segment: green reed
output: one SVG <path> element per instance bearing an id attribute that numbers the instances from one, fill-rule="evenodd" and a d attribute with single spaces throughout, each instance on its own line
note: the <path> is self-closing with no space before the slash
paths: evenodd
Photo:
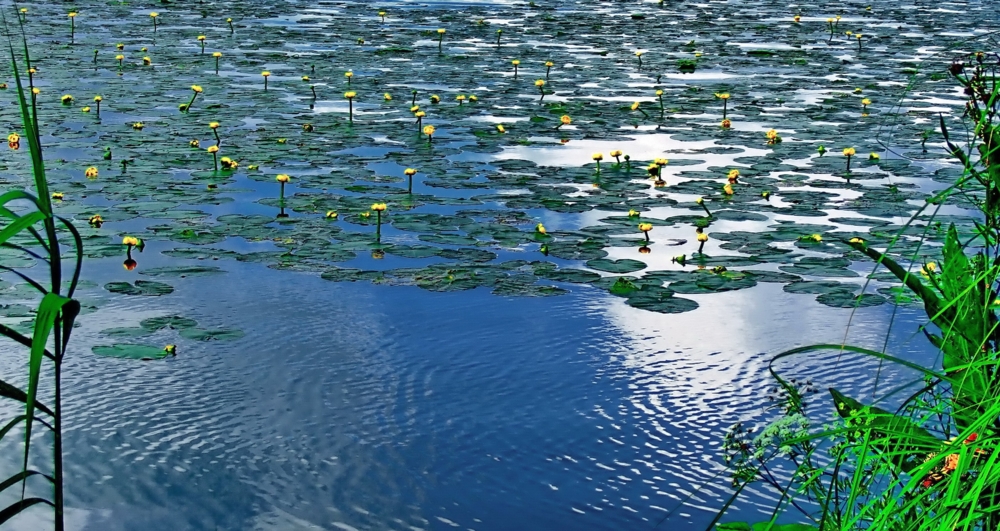
<path id="1" fill-rule="evenodd" d="M 708 527 L 727 531 L 932 530 L 982 531 L 1000 529 L 1000 296 L 1000 66 L 979 52 L 954 63 L 949 70 L 954 80 L 962 86 L 967 98 L 965 119 L 969 134 L 963 141 L 953 137 L 941 117 L 939 128 L 951 156 L 961 163 L 964 174 L 955 184 L 933 196 L 905 225 L 883 253 L 856 237 L 845 243 L 892 273 L 922 304 L 930 322 L 920 329 L 938 352 L 938 363 L 926 367 L 883 352 L 843 344 L 811 345 L 783 352 L 773 359 L 769 370 L 777 382 L 782 415 L 758 434 L 734 425 L 724 442 L 736 492 Z M 807 395 L 815 391 L 810 384 L 783 377 L 774 367 L 781 360 L 835 351 L 863 356 L 912 371 L 920 377 L 892 390 L 871 392 L 874 404 L 865 404 L 833 388 L 828 392 L 839 421 L 824 425 L 815 422 Z M 921 213 L 933 212 L 919 242 L 925 243 L 939 209 L 956 198 L 980 210 L 972 235 L 960 234 L 953 224 L 946 229 L 941 262 L 920 264 L 915 251 L 907 267 L 886 255 Z M 754 482 L 771 486 L 779 495 L 770 520 L 752 525 L 742 522 L 715 525 L 745 488 Z M 779 480 L 776 465 L 792 465 L 792 477 Z M 778 524 L 778 519 L 810 522 L 801 524 Z"/>
<path id="2" fill-rule="evenodd" d="M 24 390 L 0 379 L 0 397 L 24 404 L 24 413 L 13 418 L 0 428 L 0 441 L 23 423 L 24 434 L 23 463 L 21 471 L 0 482 L 0 492 L 21 485 L 21 499 L 0 510 L 0 524 L 30 507 L 41 504 L 54 507 L 54 529 L 63 531 L 63 488 L 61 375 L 62 364 L 75 319 L 80 309 L 80 304 L 72 298 L 78 282 L 82 263 L 82 239 L 70 221 L 54 213 L 47 183 L 35 104 L 25 97 L 13 41 L 9 36 L 8 42 L 25 136 L 29 144 L 36 196 L 25 190 L 12 190 L 0 195 L 0 246 L 17 250 L 47 265 L 48 279 L 33 278 L 17 269 L 0 264 L 0 270 L 14 274 L 39 291 L 42 300 L 38 304 L 32 336 L 28 337 L 0 323 L 0 335 L 14 341 L 27 349 L 28 379 Z M 33 428 L 37 423 L 53 433 L 52 472 L 48 473 L 29 468 Z M 65 295 L 61 294 L 64 284 L 60 234 L 71 236 L 75 262 Z M 51 362 L 53 388 L 51 407 L 39 400 L 41 374 L 46 365 L 46 360 Z M 44 497 L 26 497 L 29 484 L 42 480 L 53 488 L 51 499 Z M 21 31 L 26 69 L 32 66 L 22 25 Z M 51 336 L 53 346 L 50 352 L 45 346 Z M 11 35 L 4 15 L 3 24 Z"/>

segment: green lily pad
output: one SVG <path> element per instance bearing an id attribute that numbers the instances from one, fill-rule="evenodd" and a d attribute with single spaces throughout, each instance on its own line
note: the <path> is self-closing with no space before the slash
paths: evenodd
<path id="1" fill-rule="evenodd" d="M 136 280 L 134 285 L 127 282 L 110 282 L 103 287 L 110 292 L 128 295 L 159 296 L 169 294 L 173 292 L 174 288 L 168 284 L 152 281 L 140 280 Z"/>
<path id="2" fill-rule="evenodd" d="M 209 330 L 189 327 L 181 330 L 180 335 L 184 338 L 201 341 L 222 341 L 233 340 L 241 338 L 245 335 L 243 331 L 236 329 L 227 329 Z"/>
<path id="3" fill-rule="evenodd" d="M 598 259 L 590 260 L 586 263 L 588 267 L 601 271 L 618 274 L 625 274 L 643 270 L 648 266 L 645 263 L 640 261 L 631 259 L 612 260 L 611 259 Z"/>
<path id="4" fill-rule="evenodd" d="M 197 326 L 197 321 L 185 317 L 174 315 L 150 318 L 140 321 L 140 326 L 145 329 L 152 331 L 157 331 L 163 329 L 178 329 L 178 330 L 190 328 Z"/>
<path id="5" fill-rule="evenodd" d="M 167 266 L 143 270 L 139 273 L 150 276 L 171 277 L 178 277 L 182 278 L 192 276 L 203 276 L 224 273 L 225 271 L 217 267 L 211 266 Z"/>
<path id="6" fill-rule="evenodd" d="M 138 344 L 115 344 L 110 346 L 94 346 L 92 349 L 93 353 L 99 356 L 106 357 L 140 360 L 155 360 L 173 356 L 163 348 Z"/>

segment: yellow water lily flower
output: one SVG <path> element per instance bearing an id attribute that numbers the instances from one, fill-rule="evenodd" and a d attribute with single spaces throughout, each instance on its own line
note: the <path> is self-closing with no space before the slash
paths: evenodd
<path id="1" fill-rule="evenodd" d="M 98 176 L 98 168 L 91 166 L 93 167 L 88 167 L 85 171 L 85 177 L 89 178 L 93 178 Z"/>
<path id="2" fill-rule="evenodd" d="M 289 175 L 285 174 L 278 174 L 276 177 L 276 181 L 280 183 L 286 183 L 290 181 L 290 179 Z"/>

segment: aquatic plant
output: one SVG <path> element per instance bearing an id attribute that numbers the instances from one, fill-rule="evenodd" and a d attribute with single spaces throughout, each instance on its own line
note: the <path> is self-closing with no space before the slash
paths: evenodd
<path id="1" fill-rule="evenodd" d="M 546 61 L 544 66 L 546 67 L 546 72 L 545 79 L 548 80 L 549 78 L 550 71 L 554 64 L 552 61 Z"/>
<path id="2" fill-rule="evenodd" d="M 344 94 L 345 99 L 347 99 L 349 103 L 349 120 L 353 125 L 353 101 L 357 94 L 353 91 L 349 91 Z"/>
<path id="3" fill-rule="evenodd" d="M 498 48 L 500 46 L 501 42 L 502 29 L 498 29 L 496 32 L 497 38 L 496 44 Z"/>
<path id="4" fill-rule="evenodd" d="M 198 95 L 203 92 L 203 88 L 199 85 L 191 85 L 192 94 L 191 98 L 187 104 L 182 104 L 180 110 L 183 112 L 188 113 L 190 110 Z"/>
<path id="5" fill-rule="evenodd" d="M 514 68 L 514 79 L 516 80 L 518 76 L 518 71 L 520 63 L 520 62 L 521 61 L 516 59 L 511 62 Z"/>
<path id="6" fill-rule="evenodd" d="M 843 155 L 847 158 L 846 169 L 847 172 L 850 172 L 850 167 L 852 158 L 856 153 L 855 148 L 852 147 L 843 149 Z"/>
<path id="7" fill-rule="evenodd" d="M 384 11 L 380 11 L 379 10 L 378 15 L 381 19 L 381 22 L 384 23 L 385 21 L 386 12 Z"/>
<path id="8" fill-rule="evenodd" d="M 233 35 L 235 30 L 233 24 L 233 19 L 231 18 L 227 18 L 226 21 L 230 30 L 232 36 L 232 33 Z"/>
<path id="9" fill-rule="evenodd" d="M 595 161 L 596 165 L 596 173 L 600 175 L 600 163 L 603 159 L 603 154 L 601 153 L 596 153 L 592 155 L 592 160 Z"/>
<path id="10" fill-rule="evenodd" d="M 99 117 L 100 115 L 101 104 L 104 98 L 100 95 L 96 95 L 93 99 L 95 103 L 97 116 Z"/>
<path id="11" fill-rule="evenodd" d="M 651 223 L 640 223 L 638 226 L 638 230 L 644 234 L 646 242 L 649 243 L 650 241 L 648 232 L 652 230 L 653 226 Z"/>
<path id="12" fill-rule="evenodd" d="M 387 205 L 384 203 L 376 203 L 371 205 L 371 210 L 375 212 L 377 216 L 377 222 L 376 237 L 380 240 L 381 233 L 382 213 L 387 209 Z"/>
<path id="13" fill-rule="evenodd" d="M 205 149 L 208 153 L 212 154 L 213 158 L 214 167 L 214 171 L 218 171 L 218 157 L 219 145 L 213 145 Z"/>
<path id="14" fill-rule="evenodd" d="M 445 36 L 446 30 L 443 28 L 441 28 L 437 30 L 438 37 L 439 43 L 438 41 L 439 54 L 442 53 L 442 49 L 444 34 Z"/>
<path id="15" fill-rule="evenodd" d="M 221 58 L 223 54 L 217 51 L 212 54 L 214 59 L 215 65 L 215 72 L 217 76 L 219 73 L 219 63 Z"/>
<path id="16" fill-rule="evenodd" d="M 706 204 L 705 206 L 704 198 L 700 197 L 696 199 L 696 203 L 703 208 L 703 209 L 708 217 L 711 218 L 712 214 L 710 210 L 708 208 Z"/>
<path id="17" fill-rule="evenodd" d="M 616 164 L 620 165 L 621 163 L 620 158 L 622 154 L 622 150 L 612 150 L 609 154 L 610 156 L 615 158 L 616 160 Z"/>
<path id="18" fill-rule="evenodd" d="M 573 122 L 572 121 L 571 117 L 568 115 L 562 115 L 560 118 L 560 122 L 556 127 L 555 129 L 557 130 L 561 127 L 565 125 L 569 125 Z"/>
<path id="19" fill-rule="evenodd" d="M 715 93 L 715 97 L 723 101 L 723 120 L 727 119 L 727 109 L 728 109 L 727 105 L 730 98 L 730 93 Z"/>
<path id="20" fill-rule="evenodd" d="M 637 51 L 636 50 L 635 55 L 637 57 L 638 65 L 638 70 L 641 70 L 642 66 L 642 58 L 643 52 L 641 51 Z"/>
<path id="21" fill-rule="evenodd" d="M 290 176 L 286 174 L 279 174 L 276 176 L 276 180 L 280 185 L 279 200 L 279 204 L 283 209 L 285 198 L 284 200 L 285 192 L 285 184 L 290 181 Z"/>
<path id="22" fill-rule="evenodd" d="M 151 18 L 153 24 L 154 32 L 154 34 L 157 30 L 157 25 L 158 27 L 157 20 L 159 16 L 160 15 L 156 12 L 151 12 L 149 15 Z"/>
<path id="23" fill-rule="evenodd" d="M 407 192 L 412 194 L 412 187 L 413 177 L 417 172 L 417 170 L 413 168 L 406 168 L 404 171 L 404 175 L 406 175 L 408 179 L 408 183 Z"/>
<path id="24" fill-rule="evenodd" d="M 428 125 L 423 127 L 422 131 L 424 135 L 426 135 L 428 139 L 428 144 L 432 143 L 433 137 L 434 132 L 435 134 L 435 127 L 432 125 Z"/>
<path id="25" fill-rule="evenodd" d="M 1 440 L 14 428 L 22 424 L 24 432 L 21 470 L 0 483 L 0 491 L 19 485 L 22 491 L 20 498 L 0 512 L 3 522 L 36 505 L 48 505 L 54 508 L 54 526 L 57 531 L 64 530 L 62 399 L 62 365 L 75 320 L 80 310 L 80 304 L 72 298 L 79 281 L 83 255 L 83 245 L 81 235 L 69 220 L 54 213 L 45 169 L 37 111 L 33 99 L 30 105 L 25 94 L 14 49 L 12 33 L 4 16 L 3 23 L 7 31 L 11 63 L 17 92 L 17 102 L 29 147 L 35 196 L 26 190 L 12 190 L 0 195 L 0 218 L 6 223 L 0 231 L 0 244 L 12 251 L 22 253 L 26 259 L 43 263 L 48 278 L 31 278 L 23 268 L 17 270 L 2 264 L 0 269 L 17 275 L 41 296 L 35 314 L 33 329 L 30 337 L 0 323 L 0 335 L 28 349 L 26 382 L 24 389 L 4 381 L 0 382 L 0 396 L 24 405 L 23 413 L 10 420 L 0 431 Z M 33 434 L 38 423 L 52 433 L 52 471 L 47 473 L 29 467 L 34 441 Z M 51 499 L 39 496 L 25 497 L 30 478 L 42 479 L 53 489 Z M 64 256 L 60 233 L 71 238 L 69 248 L 75 260 L 68 279 L 64 279 Z M 52 400 L 47 406 L 41 399 L 42 381 L 51 382 Z M 30 65 L 31 61 L 22 25 L 23 54 L 25 62 Z M 51 362 L 51 377 L 41 378 L 47 360 Z M 51 337 L 52 351 L 46 349 Z M 21 205 L 11 210 L 11 204 Z"/>
<path id="26" fill-rule="evenodd" d="M 77 16 L 77 12 L 71 10 L 68 14 L 71 24 L 71 45 L 75 43 L 75 19 Z"/>
<path id="27" fill-rule="evenodd" d="M 201 50 L 201 54 L 205 54 L 206 36 L 204 35 L 198 35 L 197 39 L 200 45 Z"/>
<path id="28" fill-rule="evenodd" d="M 539 102 L 543 100 L 545 95 L 544 87 L 546 82 L 542 79 L 539 79 L 535 81 L 535 85 L 539 90 L 540 94 L 540 98 Z"/>
<path id="29" fill-rule="evenodd" d="M 779 134 L 775 129 L 771 129 L 766 132 L 767 144 L 772 145 L 777 144 L 782 142 L 782 139 Z"/>
<path id="30" fill-rule="evenodd" d="M 264 79 L 264 90 L 267 91 L 268 87 L 268 79 L 271 75 L 269 71 L 263 71 L 261 74 Z"/>

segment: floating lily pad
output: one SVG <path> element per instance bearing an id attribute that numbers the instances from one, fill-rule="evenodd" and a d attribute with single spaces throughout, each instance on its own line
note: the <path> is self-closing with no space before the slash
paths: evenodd
<path id="1" fill-rule="evenodd" d="M 210 266 L 168 266 L 162 267 L 147 269 L 139 273 L 150 276 L 173 277 L 203 276 L 222 273 L 226 272 L 218 267 Z"/>
<path id="2" fill-rule="evenodd" d="M 134 285 L 127 282 L 110 282 L 103 287 L 110 292 L 128 295 L 159 296 L 169 294 L 173 292 L 174 288 L 167 284 L 153 281 L 135 280 Z"/>
<path id="3" fill-rule="evenodd" d="M 116 344 L 109 346 L 94 346 L 92 349 L 93 353 L 99 356 L 106 357 L 140 360 L 155 360 L 173 356 L 164 349 L 165 348 L 138 344 Z"/>
<path id="4" fill-rule="evenodd" d="M 629 259 L 614 260 L 606 259 L 596 259 L 587 261 L 587 266 L 593 269 L 618 274 L 625 274 L 643 270 L 647 267 L 645 263 L 637 260 Z"/>
<path id="5" fill-rule="evenodd" d="M 160 330 L 165 328 L 178 330 L 190 328 L 197 326 L 197 321 L 185 317 L 174 315 L 165 316 L 146 319 L 140 322 L 140 326 L 145 329 L 152 331 Z"/>
<path id="6" fill-rule="evenodd" d="M 236 329 L 227 329 L 209 330 L 197 328 L 192 328 L 188 327 L 181 330 L 180 335 L 185 338 L 194 340 L 205 341 L 222 341 L 233 340 L 241 338 L 245 335 L 243 331 Z"/>

